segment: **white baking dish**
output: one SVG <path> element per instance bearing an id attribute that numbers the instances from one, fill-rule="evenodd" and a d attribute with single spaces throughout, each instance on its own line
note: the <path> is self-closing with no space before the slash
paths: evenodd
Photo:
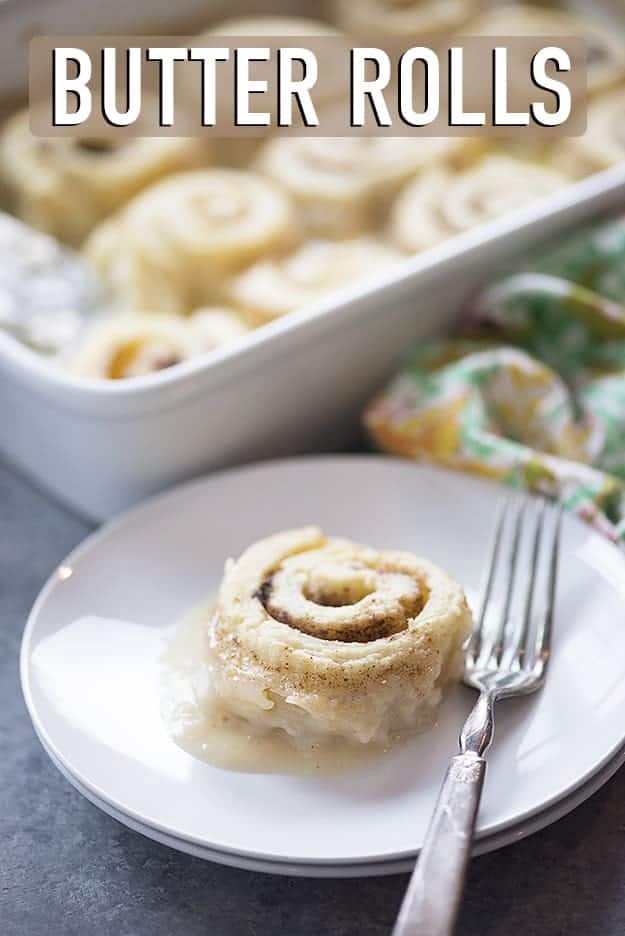
<path id="1" fill-rule="evenodd" d="M 474 286 L 498 273 L 503 265 L 536 244 L 606 211 L 625 207 L 625 164 L 583 180 L 526 209 L 451 240 L 392 269 L 247 336 L 240 344 L 134 382 L 101 382 L 76 379 L 59 372 L 5 334 L 0 333 L 0 449 L 9 460 L 79 512 L 100 520 L 170 483 L 210 469 L 258 458 L 317 449 L 342 448 L 357 436 L 361 406 L 389 376 L 413 341 L 450 326 L 461 300 Z M 0 95 L 13 91 L 21 70 L 18 60 L 9 56 L 29 15 L 40 32 L 63 32 L 77 8 L 76 0 L 22 4 L 9 0 L 0 7 L 0 61 L 12 63 L 0 76 Z M 96 24 L 82 20 L 81 30 L 103 31 L 109 25 L 100 18 Z M 117 5 L 109 14 L 118 30 L 132 26 L 117 19 Z"/>

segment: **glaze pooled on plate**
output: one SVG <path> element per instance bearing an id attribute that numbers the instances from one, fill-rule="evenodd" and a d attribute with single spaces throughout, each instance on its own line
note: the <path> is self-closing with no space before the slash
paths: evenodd
<path id="1" fill-rule="evenodd" d="M 297 764 L 332 764 L 364 749 L 384 750 L 398 738 L 433 724 L 444 687 L 457 678 L 461 670 L 462 646 L 470 625 L 470 614 L 462 588 L 433 564 L 405 552 L 378 551 L 341 539 L 328 538 L 314 526 L 277 534 L 253 544 L 237 561 L 228 561 L 216 604 L 195 614 L 167 653 L 163 715 L 173 737 L 186 750 L 227 766 L 254 768 L 254 760 L 261 756 L 257 769 L 292 769 Z M 236 754 L 226 752 L 228 735 L 247 739 Z M 246 765 L 245 748 L 255 751 Z M 288 752 L 286 759 L 276 751 L 275 745 Z"/>

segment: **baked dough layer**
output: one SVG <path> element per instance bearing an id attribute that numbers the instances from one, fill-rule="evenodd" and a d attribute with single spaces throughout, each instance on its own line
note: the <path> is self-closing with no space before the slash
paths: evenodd
<path id="1" fill-rule="evenodd" d="M 236 307 L 242 310 L 253 325 L 259 325 L 305 306 L 351 283 L 373 275 L 402 260 L 405 254 L 374 237 L 363 237 L 344 241 L 308 241 L 295 251 L 283 258 L 258 262 L 232 280 L 227 286 L 227 299 Z"/>
<path id="2" fill-rule="evenodd" d="M 394 203 L 391 214 L 391 235 L 396 244 L 404 250 L 415 252 L 434 246 L 448 238 L 528 205 L 538 198 L 551 194 L 570 180 L 556 169 L 505 155 L 493 153 L 486 156 L 473 166 L 458 172 L 443 168 L 434 168 L 423 173 L 404 188 Z"/>
<path id="3" fill-rule="evenodd" d="M 77 346 L 67 353 L 64 364 L 69 372 L 82 377 L 115 380 L 144 376 L 167 368 L 236 340 L 249 330 L 241 317 L 231 310 L 224 308 L 201 308 L 188 318 L 165 315 L 156 316 L 142 315 L 110 315 L 95 322 L 86 332 Z"/>
<path id="4" fill-rule="evenodd" d="M 7 190 L 13 212 L 30 225 L 77 247 L 98 223 L 117 210 L 140 191 L 168 174 L 205 165 L 211 161 L 211 152 L 205 141 L 187 138 L 145 138 L 127 139 L 117 143 L 110 140 L 74 137 L 38 138 L 31 134 L 28 111 L 21 111 L 7 122 L 0 137 L 0 178 Z"/>
<path id="5" fill-rule="evenodd" d="M 235 561 L 229 559 L 209 627 L 212 677 L 219 700 L 226 710 L 248 721 L 253 729 L 264 731 L 280 727 L 299 744 L 339 736 L 351 742 L 386 743 L 393 735 L 430 724 L 445 685 L 459 675 L 462 648 L 472 618 L 461 587 L 434 564 L 405 552 L 379 551 L 341 539 L 327 538 L 317 527 L 308 527 L 276 534 L 254 544 Z"/>
<path id="6" fill-rule="evenodd" d="M 103 223 L 93 233 L 87 244 L 87 253 L 97 271 L 109 285 L 117 301 L 134 311 L 188 314 L 198 307 L 220 301 L 225 279 L 262 256 L 267 256 L 290 245 L 295 237 L 295 220 L 288 197 L 269 181 L 252 172 L 230 169 L 207 169 L 173 175 L 151 187 L 131 201 L 122 212 Z"/>

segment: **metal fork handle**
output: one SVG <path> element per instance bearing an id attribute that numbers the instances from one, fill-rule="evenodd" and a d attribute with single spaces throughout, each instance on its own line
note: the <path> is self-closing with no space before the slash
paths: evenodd
<path id="1" fill-rule="evenodd" d="M 392 936 L 452 936 L 461 903 L 486 768 L 485 754 L 492 743 L 494 731 L 494 705 L 497 697 L 495 690 L 482 690 L 459 735 L 461 752 L 452 759 L 442 785 L 434 812 L 430 822 L 423 847 L 402 904 Z"/>
<path id="2" fill-rule="evenodd" d="M 454 757 L 449 765 L 418 861 L 400 910 L 392 936 L 449 936 L 453 933 L 462 898 L 467 867 L 471 851 L 473 836 L 486 768 L 486 760 L 474 752 L 465 752 Z"/>

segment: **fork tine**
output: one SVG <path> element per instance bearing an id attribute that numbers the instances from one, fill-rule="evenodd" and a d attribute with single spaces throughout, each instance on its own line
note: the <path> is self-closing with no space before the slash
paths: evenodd
<path id="1" fill-rule="evenodd" d="M 533 657 L 526 668 L 533 669 L 539 667 L 541 676 L 544 676 L 549 660 L 554 611 L 561 528 L 563 508 L 561 504 L 555 509 L 556 517 L 553 529 L 547 584 L 547 601 L 545 609 L 538 626 Z"/>
<path id="2" fill-rule="evenodd" d="M 543 686 L 549 659 L 553 624 L 562 514 L 562 506 L 554 508 L 543 499 L 539 508 L 535 499 L 525 498 L 507 500 L 501 507 L 494 533 L 489 565 L 486 569 L 484 595 L 480 611 L 465 658 L 464 683 L 492 700 L 531 693 Z M 493 598 L 493 580 L 501 577 L 501 585 Z M 547 597 L 537 608 L 538 591 Z M 489 606 L 494 604 L 501 613 L 491 612 Z"/>
<path id="3" fill-rule="evenodd" d="M 543 501 L 535 521 L 533 538 L 531 550 L 529 574 L 523 600 L 523 615 L 520 629 L 517 636 L 505 653 L 505 661 L 508 666 L 518 665 L 523 666 L 527 651 L 527 641 L 530 628 L 534 601 L 534 595 L 540 549 L 542 540 L 544 520 L 546 511 L 546 501 Z"/>
<path id="4" fill-rule="evenodd" d="M 517 569 L 517 561 L 522 523 L 525 511 L 525 503 L 517 500 L 514 505 L 515 514 L 513 524 L 512 544 L 508 555 L 507 570 L 506 590 L 503 608 L 498 621 L 496 630 L 485 643 L 483 640 L 478 660 L 484 665 L 494 657 L 496 662 L 500 662 L 503 650 L 506 631 L 509 621 Z"/>
<path id="5" fill-rule="evenodd" d="M 510 504 L 510 498 L 505 498 L 500 501 L 491 540 L 484 584 L 482 590 L 482 596 L 479 613 L 474 622 L 471 639 L 467 651 L 467 656 L 475 660 L 479 656 L 482 644 L 484 623 L 494 580 L 494 574 L 500 547 L 504 523 Z"/>

